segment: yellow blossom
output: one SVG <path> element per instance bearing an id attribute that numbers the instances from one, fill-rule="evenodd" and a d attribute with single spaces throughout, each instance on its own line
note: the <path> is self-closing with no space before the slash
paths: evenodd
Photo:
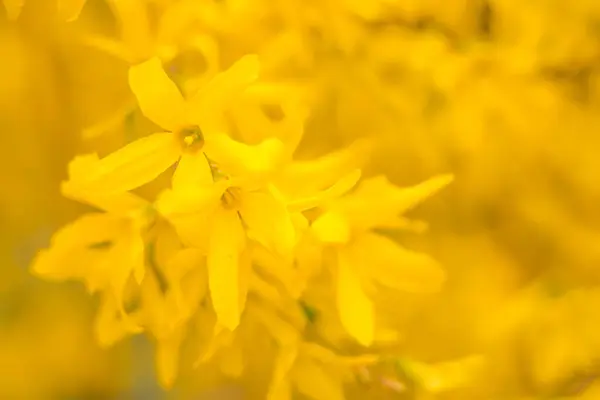
<path id="1" fill-rule="evenodd" d="M 240 276 L 239 271 L 248 260 L 244 254 L 247 247 L 247 236 L 253 238 L 284 257 L 290 257 L 296 242 L 294 225 L 284 202 L 271 190 L 267 188 L 255 187 L 255 182 L 232 179 L 228 179 L 202 186 L 192 186 L 165 192 L 158 201 L 158 209 L 166 217 L 171 220 L 183 239 L 194 247 L 203 249 L 206 253 L 209 273 L 209 284 L 214 307 L 221 322 L 230 329 L 234 329 L 238 325 L 244 299 L 238 297 Z"/>
<path id="2" fill-rule="evenodd" d="M 229 69 L 213 78 L 204 88 L 186 102 L 178 89 L 165 73 L 158 57 L 130 68 L 129 79 L 130 85 L 138 100 L 141 110 L 147 117 L 166 131 L 142 138 L 101 159 L 93 169 L 77 175 L 81 179 L 76 183 L 87 191 L 109 193 L 126 191 L 140 186 L 154 179 L 172 165 L 179 161 L 173 184 L 190 179 L 205 181 L 211 177 L 199 175 L 208 169 L 200 167 L 208 162 L 206 157 L 218 163 L 220 167 L 231 173 L 249 169 L 257 174 L 272 167 L 263 163 L 265 156 L 279 153 L 281 146 L 278 140 L 267 140 L 256 146 L 248 146 L 233 140 L 226 134 L 223 122 L 223 112 L 230 101 L 257 78 L 259 64 L 255 56 L 245 56 Z"/>
<path id="3" fill-rule="evenodd" d="M 391 240 L 379 234 L 370 231 L 374 228 L 397 228 L 403 224 L 398 224 L 398 215 L 410 209 L 452 181 L 450 176 L 440 176 L 413 187 L 403 189 L 395 187 L 383 177 L 376 177 L 365 181 L 352 193 L 328 205 L 323 213 L 311 224 L 312 233 L 323 243 L 332 246 L 335 251 L 335 263 L 334 274 L 336 285 L 336 297 L 341 322 L 350 334 L 362 345 L 369 346 L 373 342 L 376 322 L 372 303 L 369 293 L 372 282 L 399 290 L 414 292 L 426 292 L 438 290 L 444 279 L 444 273 L 437 264 L 427 257 L 403 248 Z"/>

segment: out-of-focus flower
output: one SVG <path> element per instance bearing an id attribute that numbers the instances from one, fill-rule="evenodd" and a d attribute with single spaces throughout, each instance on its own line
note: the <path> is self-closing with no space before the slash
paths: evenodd
<path id="1" fill-rule="evenodd" d="M 312 231 L 319 240 L 325 244 L 334 246 L 337 260 L 335 268 L 337 305 L 342 323 L 349 333 L 364 346 L 368 346 L 373 342 L 374 336 L 375 317 L 372 303 L 367 293 L 371 290 L 374 283 L 391 286 L 396 289 L 421 292 L 438 289 L 443 281 L 443 273 L 433 261 L 400 247 L 385 237 L 370 231 L 376 228 L 403 228 L 407 226 L 407 222 L 398 216 L 450 182 L 451 176 L 441 176 L 414 187 L 403 190 L 392 185 L 382 176 L 365 180 L 353 194 L 327 206 L 327 210 L 312 223 Z"/>

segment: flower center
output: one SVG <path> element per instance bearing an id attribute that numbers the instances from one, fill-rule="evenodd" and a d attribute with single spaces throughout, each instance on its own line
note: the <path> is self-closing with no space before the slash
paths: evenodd
<path id="1" fill-rule="evenodd" d="M 204 137 L 202 131 L 198 125 L 190 125 L 184 127 L 180 129 L 176 132 L 178 138 L 182 146 L 185 151 L 195 152 L 199 151 L 203 148 L 204 142 Z"/>
<path id="2" fill-rule="evenodd" d="M 238 187 L 230 187 L 222 194 L 221 200 L 223 207 L 230 210 L 237 209 L 239 208 L 241 204 L 242 190 Z"/>

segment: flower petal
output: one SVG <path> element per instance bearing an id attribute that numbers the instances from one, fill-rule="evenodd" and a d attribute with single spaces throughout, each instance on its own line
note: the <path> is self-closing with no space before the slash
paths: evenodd
<path id="1" fill-rule="evenodd" d="M 181 153 L 180 149 L 172 133 L 156 133 L 133 142 L 101 159 L 87 171 L 81 171 L 78 175 L 83 180 L 79 183 L 83 189 L 93 192 L 101 193 L 106 195 L 130 190 L 146 184 L 154 179 L 176 162 Z"/>
<path id="2" fill-rule="evenodd" d="M 439 264 L 428 255 L 407 250 L 390 239 L 374 233 L 359 235 L 353 243 L 349 251 L 357 266 L 371 275 L 380 284 L 395 289 L 415 293 L 431 293 L 439 291 L 445 280 L 446 274 Z"/>
<path id="3" fill-rule="evenodd" d="M 316 219 L 311 226 L 311 230 L 317 239 L 323 243 L 334 244 L 344 244 L 350 241 L 351 235 L 351 228 L 346 217 L 340 213 L 333 211 L 327 211 Z"/>
<path id="4" fill-rule="evenodd" d="M 212 223 L 207 262 L 209 277 L 209 287 L 214 308 L 219 322 L 232 331 L 238 326 L 241 314 L 239 290 L 240 286 L 240 273 L 239 268 L 240 256 L 244 243 L 244 231 L 238 216 L 236 212 L 230 210 L 218 209 Z"/>
<path id="5" fill-rule="evenodd" d="M 295 381 L 298 391 L 309 398 L 316 400 L 344 400 L 345 398 L 343 389 L 344 385 L 342 381 L 335 378 L 322 366 L 311 360 L 302 360 L 297 362 L 292 371 L 293 381 Z"/>
<path id="6" fill-rule="evenodd" d="M 88 204 L 110 213 L 125 216 L 135 210 L 140 210 L 150 206 L 147 201 L 131 193 L 123 192 L 108 195 L 86 192 L 85 184 L 80 183 L 85 181 L 88 172 L 92 170 L 98 164 L 99 160 L 96 154 L 89 154 L 75 157 L 69 165 L 69 181 L 61 183 L 61 192 L 64 196 L 77 201 Z"/>
<path id="7" fill-rule="evenodd" d="M 292 199 L 306 197 L 332 186 L 343 176 L 350 172 L 355 174 L 354 170 L 366 161 L 372 146 L 370 141 L 366 140 L 358 140 L 348 147 L 340 150 L 312 160 L 302 161 L 296 161 L 286 166 L 276 184 L 283 192 L 287 196 Z"/>
<path id="8" fill-rule="evenodd" d="M 355 338 L 362 346 L 370 346 L 374 339 L 374 313 L 372 301 L 367 296 L 362 286 L 359 275 L 350 254 L 344 251 L 340 251 L 338 255 L 338 260 L 336 282 L 337 287 L 336 292 L 338 310 L 342 324 L 349 334 Z"/>
<path id="9" fill-rule="evenodd" d="M 179 328 L 172 333 L 172 334 L 157 341 L 156 346 L 156 354 L 155 359 L 157 375 L 159 381 L 162 386 L 167 389 L 171 388 L 175 381 L 179 369 L 180 349 L 184 336 L 183 328 Z"/>
<path id="10" fill-rule="evenodd" d="M 297 343 L 299 334 L 297 328 L 276 312 L 266 307 L 249 307 L 248 312 L 251 316 L 263 325 L 269 331 L 271 336 L 275 339 L 280 347 L 290 349 L 295 348 Z"/>
<path id="11" fill-rule="evenodd" d="M 170 217 L 169 220 L 173 225 L 182 242 L 186 246 L 190 246 L 197 249 L 205 255 L 208 254 L 208 248 L 210 233 L 211 216 L 205 213 L 200 214 L 194 214 Z"/>
<path id="12" fill-rule="evenodd" d="M 155 205 L 157 210 L 164 216 L 168 218 L 193 214 L 204 214 L 211 213 L 219 203 L 220 199 L 224 192 L 229 186 L 229 181 L 222 181 L 209 186 L 197 187 L 189 187 L 179 190 L 164 190 L 159 196 Z"/>
<path id="13" fill-rule="evenodd" d="M 210 165 L 203 152 L 199 151 L 198 152 L 192 153 L 184 152 L 179 160 L 178 165 L 173 176 L 172 185 L 173 189 L 176 190 L 184 189 L 188 187 L 198 187 L 209 186 L 213 184 L 213 179 Z"/>
<path id="14" fill-rule="evenodd" d="M 200 300 L 204 297 L 207 291 L 207 282 L 205 256 L 197 249 L 189 248 L 180 251 L 170 259 L 165 268 L 165 273 L 168 284 L 168 295 L 174 304 L 176 319 L 185 320 L 192 314 Z M 185 279 L 193 276 L 194 279 Z"/>
<path id="15" fill-rule="evenodd" d="M 353 188 L 359 180 L 361 176 L 361 170 L 357 169 L 346 175 L 341 178 L 330 187 L 318 193 L 312 194 L 303 198 L 293 200 L 288 203 L 288 209 L 291 211 L 300 212 L 324 205 L 328 202 L 342 196 Z"/>
<path id="16" fill-rule="evenodd" d="M 123 316 L 126 316 L 124 305 L 124 299 L 126 286 L 129 279 L 133 274 L 139 277 L 144 274 L 145 270 L 145 244 L 139 233 L 134 230 L 129 229 L 122 239 L 115 243 L 114 247 L 110 251 L 109 257 L 105 258 L 102 263 L 97 265 L 96 271 L 92 275 L 85 277 L 88 288 L 92 291 L 97 279 L 105 276 L 109 283 L 110 287 L 114 294 L 117 305 Z"/>
<path id="17" fill-rule="evenodd" d="M 283 256 L 287 257 L 292 255 L 296 242 L 295 228 L 290 215 L 285 204 L 269 193 L 261 192 L 244 193 L 242 201 L 242 206 L 240 212 L 242 219 L 248 227 L 249 233 L 268 248 Z"/>
<path id="18" fill-rule="evenodd" d="M 404 188 L 398 187 L 390 183 L 386 177 L 381 176 L 368 179 L 362 182 L 352 194 L 343 200 L 341 206 L 345 214 L 350 218 L 352 225 L 363 229 L 384 226 L 398 215 L 410 210 L 449 184 L 453 179 L 453 175 L 440 175 L 416 185 Z"/>
<path id="19" fill-rule="evenodd" d="M 216 75 L 204 88 L 199 90 L 197 94 L 191 98 L 189 103 L 193 121 L 203 126 L 207 130 L 211 129 L 205 125 L 211 120 L 215 118 L 215 116 L 220 117 L 228 105 L 251 84 L 258 79 L 260 67 L 258 56 L 254 55 L 246 55 L 233 64 L 230 68 Z"/>
<path id="20" fill-rule="evenodd" d="M 246 175 L 257 175 L 264 174 L 275 171 L 280 164 L 283 163 L 285 156 L 285 151 L 283 143 L 279 140 L 274 138 L 268 139 L 256 145 L 249 145 L 238 142 L 226 135 L 221 134 L 211 136 L 207 139 L 204 150 L 208 157 L 216 163 L 221 170 L 228 174 L 241 176 Z"/>
<path id="21" fill-rule="evenodd" d="M 126 323 L 121 317 L 117 303 L 111 292 L 103 292 L 101 299 L 100 307 L 96 315 L 94 327 L 96 338 L 101 347 L 107 348 L 113 345 L 130 334 L 140 333 L 140 329 L 132 329 L 131 324 Z"/>
<path id="22" fill-rule="evenodd" d="M 144 115 L 165 130 L 174 131 L 180 127 L 184 122 L 183 117 L 185 110 L 185 102 L 175 83 L 172 82 L 165 72 L 160 59 L 155 57 L 129 68 L 129 85 L 135 96 Z"/>
<path id="23" fill-rule="evenodd" d="M 297 357 L 298 350 L 296 346 L 292 345 L 287 345 L 279 349 L 279 353 L 276 359 L 272 379 L 268 391 L 267 400 L 291 400 L 292 396 L 290 381 L 288 377 L 289 373 L 291 370 Z"/>

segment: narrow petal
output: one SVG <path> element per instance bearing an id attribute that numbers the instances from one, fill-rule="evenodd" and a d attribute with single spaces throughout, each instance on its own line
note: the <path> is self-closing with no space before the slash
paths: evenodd
<path id="1" fill-rule="evenodd" d="M 351 228 L 346 217 L 340 213 L 333 211 L 327 211 L 317 218 L 311 225 L 311 231 L 319 241 L 329 244 L 344 244 L 350 241 L 351 235 Z"/>
<path id="2" fill-rule="evenodd" d="M 288 345 L 279 349 L 279 353 L 276 359 L 272 379 L 268 391 L 267 400 L 292 400 L 292 394 L 290 382 L 288 376 L 296 360 L 298 351 L 296 346 Z"/>
<path id="3" fill-rule="evenodd" d="M 239 276 L 238 299 L 238 305 L 240 312 L 243 312 L 246 306 L 250 284 L 250 280 L 252 273 L 252 262 L 251 253 L 249 248 L 245 246 L 245 236 L 243 236 L 243 228 L 241 237 L 242 241 L 241 247 L 242 249 L 240 254 L 238 263 L 239 267 Z"/>
<path id="4" fill-rule="evenodd" d="M 252 251 L 252 260 L 256 270 L 260 271 L 261 274 L 271 278 L 285 287 L 286 291 L 293 296 L 296 294 L 298 283 L 298 274 L 296 268 L 293 267 L 293 259 L 288 264 L 278 256 L 265 247 L 259 246 L 253 246 Z"/>
<path id="5" fill-rule="evenodd" d="M 180 251 L 171 258 L 167 264 L 165 269 L 165 273 L 168 284 L 168 294 L 174 304 L 176 313 L 182 318 L 187 318 L 191 313 L 198 301 L 202 299 L 206 293 L 207 287 L 206 267 L 205 258 L 200 250 L 189 248 Z M 183 279 L 189 276 L 194 276 L 193 282 Z M 191 274 L 197 270 L 198 273 Z M 191 285 L 186 284 L 191 282 Z M 190 300 L 194 303 L 188 302 Z"/>
<path id="6" fill-rule="evenodd" d="M 126 315 L 124 303 L 125 290 L 130 277 L 137 272 L 139 278 L 145 270 L 145 249 L 144 242 L 137 231 L 130 229 L 128 233 L 119 241 L 114 246 L 111 250 L 109 256 L 102 263 L 97 265 L 94 275 L 85 278 L 88 288 L 92 288 L 98 278 L 106 277 L 114 296 L 121 314 L 125 317 Z"/>
<path id="7" fill-rule="evenodd" d="M 89 155 L 76 156 L 71 162 L 68 167 L 69 173 L 69 181 L 61 183 L 61 193 L 66 197 L 84 203 L 88 204 L 110 213 L 124 216 L 136 210 L 142 210 L 150 205 L 147 201 L 131 193 L 123 192 L 112 194 L 105 194 L 91 193 L 87 191 L 84 183 L 88 172 L 94 169 L 99 161 L 96 154 L 87 154 Z"/>
<path id="8" fill-rule="evenodd" d="M 180 251 L 173 256 L 168 262 L 165 271 L 166 276 L 169 281 L 175 282 L 180 281 L 192 270 L 203 267 L 205 264 L 204 256 L 196 249 L 188 248 Z"/>
<path id="9" fill-rule="evenodd" d="M 291 292 L 292 296 L 299 297 L 305 290 L 310 280 L 321 273 L 323 266 L 323 254 L 322 245 L 309 235 L 303 235 L 299 244 L 295 260 L 297 277 L 294 288 Z"/>
<path id="10" fill-rule="evenodd" d="M 158 340 L 156 344 L 156 367 L 158 379 L 162 387 L 169 390 L 174 384 L 179 369 L 180 349 L 183 338 L 183 328 L 174 331 L 172 335 Z"/>
<path id="11" fill-rule="evenodd" d="M 380 284 L 395 289 L 415 293 L 432 293 L 440 290 L 445 280 L 445 272 L 438 263 L 426 254 L 411 251 L 399 245 L 390 239 L 377 234 L 370 233 L 359 236 L 353 243 L 350 252 L 355 263 L 366 273 L 370 274 Z"/>
<path id="12" fill-rule="evenodd" d="M 283 143 L 279 140 L 274 138 L 268 139 L 256 145 L 249 145 L 238 142 L 226 135 L 222 134 L 212 135 L 207 139 L 204 150 L 208 157 L 216 163 L 222 171 L 227 174 L 236 175 L 245 175 L 264 174 L 275 171 L 282 163 L 285 157 L 285 151 Z"/>
<path id="13" fill-rule="evenodd" d="M 26 0 L 4 0 L 4 4 L 7 14 L 7 16 L 10 20 L 14 20 L 18 18 L 24 5 L 25 1 Z"/>
<path id="14" fill-rule="evenodd" d="M 293 379 L 299 392 L 311 399 L 318 400 L 344 400 L 345 398 L 343 389 L 344 385 L 342 381 L 335 378 L 330 374 L 320 365 L 309 360 L 304 360 L 295 364 L 292 374 Z"/>
<path id="15" fill-rule="evenodd" d="M 76 20 L 79 16 L 87 0 L 58 0 L 58 13 L 61 18 L 67 22 L 72 22 Z"/>
<path id="16" fill-rule="evenodd" d="M 167 75 L 164 70 L 160 58 L 154 57 L 142 63 L 130 67 L 129 74 L 129 85 L 135 96 L 144 115 L 165 130 L 174 131 L 184 122 L 182 118 L 185 111 L 185 103 L 183 97 L 176 86 Z"/>
<path id="17" fill-rule="evenodd" d="M 296 161 L 286 166 L 277 182 L 277 186 L 289 197 L 293 199 L 309 196 L 314 193 L 318 192 L 332 186 L 344 175 L 355 170 L 365 163 L 370 153 L 372 145 L 370 141 L 364 140 L 358 140 L 350 146 L 343 149 L 312 160 L 302 161 Z"/>
<path id="18" fill-rule="evenodd" d="M 194 96 L 190 100 L 191 113 L 198 119 L 197 123 L 202 124 L 206 123 L 218 116 L 222 114 L 224 109 L 251 84 L 258 79 L 260 68 L 260 64 L 257 55 L 248 55 L 241 58 L 229 68 L 217 75 L 202 89 Z M 205 124 L 205 129 L 208 129 Z"/>
<path id="19" fill-rule="evenodd" d="M 116 300 L 109 291 L 102 294 L 100 306 L 96 316 L 94 329 L 96 337 L 100 346 L 106 348 L 110 347 L 130 334 L 139 333 L 139 330 L 130 329 L 129 324 L 124 323 L 120 315 Z"/>
<path id="20" fill-rule="evenodd" d="M 238 326 L 241 314 L 239 294 L 240 277 L 239 268 L 240 255 L 244 242 L 244 232 L 237 213 L 233 211 L 219 209 L 214 217 L 211 229 L 211 235 L 209 241 L 209 250 L 207 262 L 209 277 L 209 287 L 214 308 L 220 323 L 232 331 Z"/>
<path id="21" fill-rule="evenodd" d="M 351 256 L 343 251 L 340 250 L 338 260 L 336 282 L 337 287 L 336 292 L 337 304 L 342 324 L 349 334 L 355 338 L 362 346 L 369 346 L 372 344 L 374 337 L 374 312 L 372 302 L 365 293 L 361 283 L 360 277 L 353 263 Z"/>
<path id="22" fill-rule="evenodd" d="M 361 176 L 361 170 L 357 169 L 344 176 L 328 188 L 320 192 L 309 195 L 303 198 L 291 200 L 288 204 L 288 208 L 290 211 L 301 212 L 317 207 L 325 205 L 330 201 L 342 196 L 351 190 L 358 182 Z"/>
<path id="23" fill-rule="evenodd" d="M 267 247 L 281 255 L 286 257 L 291 256 L 296 243 L 295 228 L 290 215 L 285 204 L 277 199 L 271 194 L 263 192 L 252 192 L 250 193 L 245 193 L 242 200 L 242 206 L 240 212 L 242 219 L 246 224 L 251 235 Z"/>
<path id="24" fill-rule="evenodd" d="M 169 217 L 169 221 L 171 222 L 180 238 L 181 242 L 186 246 L 189 246 L 200 251 L 202 254 L 207 255 L 209 246 L 210 230 L 211 223 L 213 216 L 206 213 L 200 213 L 198 214 L 193 214 Z"/>
<path id="25" fill-rule="evenodd" d="M 101 159 L 87 171 L 82 171 L 77 175 L 81 177 L 81 188 L 106 195 L 131 190 L 141 186 L 153 180 L 177 161 L 180 155 L 180 150 L 177 143 L 172 134 L 168 133 L 156 133 L 133 142 Z"/>
<path id="26" fill-rule="evenodd" d="M 211 213 L 219 203 L 222 195 L 229 185 L 228 181 L 223 181 L 216 184 L 200 187 L 191 187 L 189 186 L 179 190 L 165 190 L 159 196 L 155 204 L 156 208 L 161 214 L 167 218 L 178 216 L 183 216 L 198 213 L 202 214 Z"/>
<path id="27" fill-rule="evenodd" d="M 173 177 L 172 186 L 174 190 L 179 190 L 191 187 L 207 187 L 213 184 L 213 179 L 210 165 L 203 152 L 190 153 L 184 152 L 181 157 Z"/>
<path id="28" fill-rule="evenodd" d="M 440 175 L 414 186 L 403 188 L 393 185 L 383 176 L 371 178 L 362 182 L 352 194 L 342 202 L 344 212 L 352 221 L 352 225 L 366 229 L 375 227 L 384 226 L 398 215 L 410 210 L 432 196 L 452 181 L 453 175 Z"/>

